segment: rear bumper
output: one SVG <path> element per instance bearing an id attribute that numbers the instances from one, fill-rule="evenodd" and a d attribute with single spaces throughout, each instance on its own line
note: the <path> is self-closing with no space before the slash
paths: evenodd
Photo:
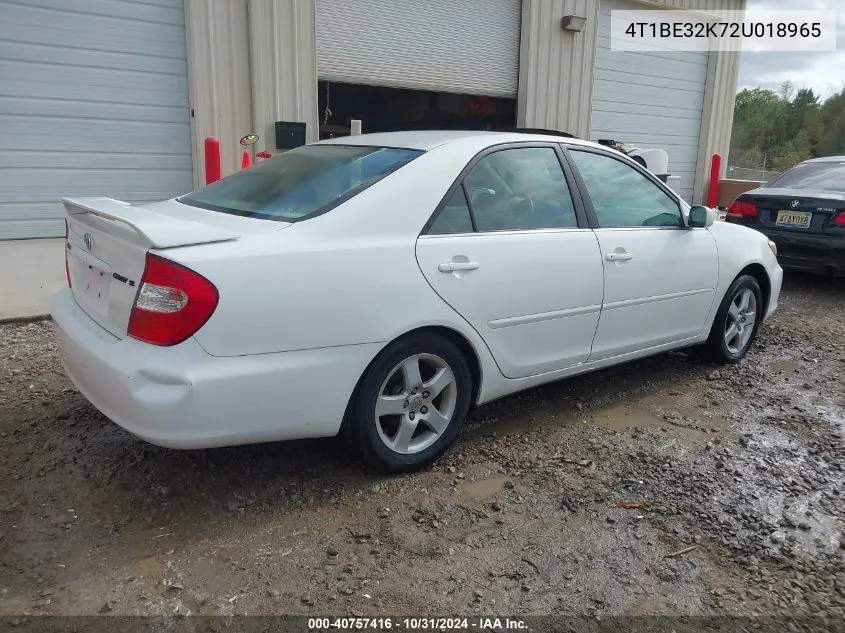
<path id="1" fill-rule="evenodd" d="M 129 338 L 117 339 L 94 322 L 77 305 L 68 289 L 61 291 L 54 300 L 52 311 L 62 363 L 68 376 L 86 398 L 107 417 L 137 437 L 154 444 L 172 448 L 189 449 L 336 435 L 353 388 L 371 359 L 381 349 L 379 344 L 340 347 L 235 357 L 212 357 L 192 339 L 173 347 L 158 347 Z"/>
<path id="2" fill-rule="evenodd" d="M 840 276 L 845 274 L 845 238 L 834 236 L 820 236 L 788 234 L 780 231 L 760 230 L 770 239 L 775 242 L 778 248 L 778 261 L 785 268 L 805 270 L 809 272 Z"/>

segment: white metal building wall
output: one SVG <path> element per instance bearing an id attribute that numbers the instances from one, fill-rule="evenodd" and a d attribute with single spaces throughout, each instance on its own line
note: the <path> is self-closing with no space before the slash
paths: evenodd
<path id="1" fill-rule="evenodd" d="M 632 10 L 644 7 L 628 0 L 601 0 L 594 78 L 591 139 L 608 138 L 631 143 L 641 147 L 666 149 L 669 157 L 669 172 L 681 177 L 679 193 L 688 201 L 692 199 L 699 149 L 701 125 L 707 79 L 709 52 L 624 52 L 611 50 L 611 10 Z"/>
<path id="2" fill-rule="evenodd" d="M 317 72 L 320 79 L 445 92 L 507 97 L 516 97 L 518 84 L 521 0 L 425 0 L 316 0 Z"/>
<path id="3" fill-rule="evenodd" d="M 294 121 L 306 123 L 306 142 L 318 139 L 315 11 L 314 0 L 248 0 L 249 28 L 248 38 L 250 55 L 248 66 L 252 85 L 252 103 L 255 132 L 262 136 L 254 149 L 275 149 L 274 121 Z M 193 77 L 198 64 L 195 60 L 191 67 Z"/>
<path id="4" fill-rule="evenodd" d="M 24 3 L 0 1 L 0 215 L 0 239 L 57 236 L 64 234 L 62 197 L 107 196 L 133 202 L 155 201 L 193 189 L 190 123 L 183 0 L 28 0 Z"/>
<path id="5" fill-rule="evenodd" d="M 256 85 L 256 76 L 251 75 L 250 42 L 257 38 L 250 32 L 248 0 L 185 0 L 185 16 L 190 84 L 190 106 L 192 115 L 194 151 L 194 183 L 196 187 L 205 185 L 204 142 L 208 136 L 218 137 L 221 147 L 221 175 L 226 176 L 240 169 L 243 147 L 239 145 L 239 138 L 256 131 L 262 135 L 261 142 L 265 140 L 262 130 L 255 130 L 252 93 Z M 267 64 L 260 64 L 258 68 L 265 69 Z"/>

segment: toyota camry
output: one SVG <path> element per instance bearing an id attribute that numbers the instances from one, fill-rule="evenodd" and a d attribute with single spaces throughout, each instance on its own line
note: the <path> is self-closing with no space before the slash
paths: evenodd
<path id="1" fill-rule="evenodd" d="M 186 195 L 158 203 L 137 206 L 107 198 L 65 199 L 67 288 L 56 296 L 52 310 L 65 370 L 83 395 L 110 419 L 139 438 L 161 446 L 186 449 L 341 435 L 364 461 L 388 473 L 427 467 L 456 440 L 470 408 L 527 388 L 677 348 L 698 347 L 715 362 L 736 363 L 747 353 L 761 324 L 777 307 L 782 277 L 773 242 L 756 230 L 715 220 L 714 210 L 687 204 L 638 163 L 601 145 L 562 136 L 518 133 L 425 131 L 360 135 L 318 142 L 290 150 Z"/>

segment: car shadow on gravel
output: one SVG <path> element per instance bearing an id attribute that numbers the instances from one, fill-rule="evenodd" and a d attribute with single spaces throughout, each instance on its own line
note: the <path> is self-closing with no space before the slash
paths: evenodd
<path id="1" fill-rule="evenodd" d="M 331 507 L 352 501 L 376 503 L 380 496 L 379 482 L 396 481 L 403 485 L 425 480 L 431 472 L 393 478 L 380 476 L 361 465 L 349 453 L 342 438 L 271 443 L 191 451 L 172 450 L 147 444 L 111 423 L 70 386 L 55 362 L 37 378 L 27 373 L 13 378 L 12 390 L 18 387 L 26 399 L 21 406 L 2 405 L 15 425 L 7 439 L 10 458 L 2 467 L 10 485 L 21 487 L 14 496 L 31 509 L 57 500 L 107 534 L 123 532 L 133 524 L 180 524 L 196 538 L 201 538 L 204 527 L 187 518 L 272 510 L 275 517 L 293 516 L 305 508 Z M 482 448 L 485 436 L 518 432 L 554 420 L 567 424 L 627 392 L 648 394 L 673 384 L 686 374 L 702 375 L 713 368 L 681 353 L 671 353 L 530 390 L 481 407 L 472 414 L 457 445 L 472 454 L 476 448 Z M 432 469 L 435 473 L 445 468 L 441 462 Z M 30 360 L 41 363 L 36 353 Z M 50 328 L 49 323 L 31 327 Z M 25 383 L 35 379 L 32 389 Z"/>
<path id="2" fill-rule="evenodd" d="M 179 513 L 207 513 L 215 508 L 233 510 L 265 506 L 294 511 L 306 504 L 335 503 L 343 496 L 365 496 L 373 484 L 385 479 L 353 459 L 343 438 L 291 441 L 199 450 L 173 450 L 150 445 L 114 425 L 76 393 L 59 374 L 55 377 L 64 389 L 42 394 L 45 398 L 29 417 L 30 431 L 46 437 L 47 448 L 56 448 L 60 441 L 73 458 L 53 460 L 50 452 L 25 461 L 18 472 L 18 479 L 80 476 L 75 485 L 76 506 L 93 499 L 102 501 L 107 516 L 117 507 L 133 510 L 157 507 L 167 498 L 165 508 L 179 507 Z M 539 387 L 481 406 L 472 413 L 458 443 L 470 449 L 480 435 L 520 432 L 548 422 L 569 424 L 613 400 L 633 394 L 647 395 L 662 392 L 689 375 L 703 376 L 714 367 L 683 352 L 674 352 Z M 414 479 L 413 474 L 399 479 Z"/>

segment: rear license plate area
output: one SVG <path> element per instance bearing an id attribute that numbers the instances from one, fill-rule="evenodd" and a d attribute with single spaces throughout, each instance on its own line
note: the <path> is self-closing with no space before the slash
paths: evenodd
<path id="1" fill-rule="evenodd" d="M 812 213 L 803 211 L 779 210 L 778 212 L 775 224 L 779 227 L 797 229 L 808 229 L 810 225 L 812 217 Z"/>
<path id="2" fill-rule="evenodd" d="M 104 315 L 108 314 L 109 292 L 111 277 L 108 272 L 98 267 L 81 260 L 77 260 L 77 271 L 79 271 L 79 281 L 77 289 L 89 306 L 98 312 Z"/>

